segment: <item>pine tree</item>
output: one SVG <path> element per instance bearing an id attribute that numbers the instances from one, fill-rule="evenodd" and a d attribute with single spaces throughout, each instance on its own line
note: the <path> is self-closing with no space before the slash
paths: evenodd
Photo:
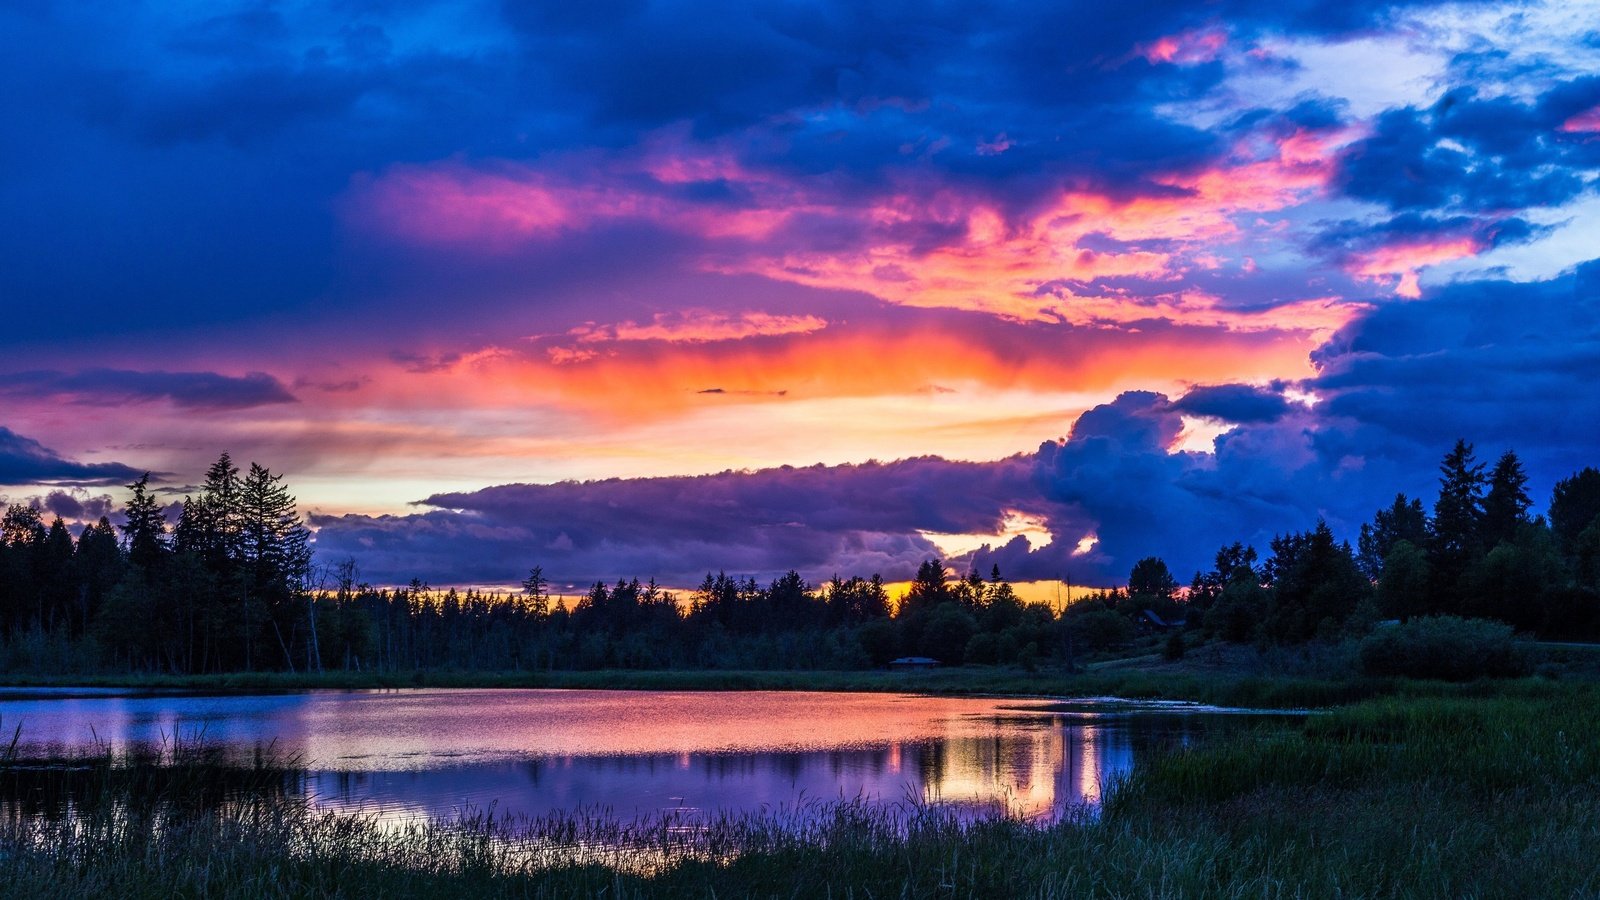
<path id="1" fill-rule="evenodd" d="M 1529 521 L 1527 513 L 1532 503 L 1527 491 L 1528 478 L 1519 459 L 1513 451 L 1506 451 L 1491 470 L 1489 478 L 1489 488 L 1484 500 L 1482 526 L 1483 547 L 1491 549 L 1501 544 L 1515 540 L 1518 529 Z"/>
<path id="2" fill-rule="evenodd" d="M 283 477 L 256 463 L 252 463 L 239 491 L 239 546 L 244 579 L 246 611 L 251 600 L 257 600 L 266 608 L 268 622 L 283 652 L 286 666 L 294 670 L 289 638 L 283 630 L 293 612 L 291 605 L 303 594 L 310 567 L 309 535 L 296 510 L 296 500 L 282 483 Z"/>
<path id="3" fill-rule="evenodd" d="M 535 566 L 530 569 L 529 576 L 521 582 L 522 591 L 533 615 L 542 620 L 549 615 L 549 603 L 548 582 L 543 575 L 541 566 Z"/>
<path id="4" fill-rule="evenodd" d="M 134 494 L 123 510 L 127 521 L 122 527 L 130 563 L 149 576 L 158 569 L 167 552 L 167 524 L 165 514 L 148 490 L 149 473 L 145 473 L 140 479 L 127 487 Z"/>
<path id="5" fill-rule="evenodd" d="M 1429 553 L 1434 579 L 1433 601 L 1440 611 L 1459 612 L 1463 605 L 1462 590 L 1464 577 L 1474 562 L 1483 557 L 1483 504 L 1485 480 L 1483 464 L 1476 462 L 1471 444 L 1458 439 L 1454 447 L 1444 458 L 1440 466 L 1440 494 L 1435 504 Z"/>

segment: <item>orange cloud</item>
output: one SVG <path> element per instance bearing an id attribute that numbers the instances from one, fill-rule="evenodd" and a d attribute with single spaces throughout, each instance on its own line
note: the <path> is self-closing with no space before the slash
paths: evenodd
<path id="1" fill-rule="evenodd" d="M 584 345 L 596 354 L 542 356 L 538 353 L 486 353 L 431 373 L 395 371 L 377 379 L 365 396 L 347 402 L 407 406 L 426 402 L 509 408 L 548 404 L 576 415 L 621 419 L 664 417 L 715 404 L 768 404 L 927 394 L 931 385 L 968 391 L 1101 394 L 1136 385 L 1252 380 L 1308 374 L 1307 352 L 1315 344 L 1304 332 L 1235 332 L 1222 329 L 1174 329 L 1145 332 L 1099 331 L 1030 340 L 1018 325 L 974 332 L 955 327 L 894 328 L 874 325 L 771 336 L 758 346 L 735 340 L 716 342 L 620 342 Z"/>

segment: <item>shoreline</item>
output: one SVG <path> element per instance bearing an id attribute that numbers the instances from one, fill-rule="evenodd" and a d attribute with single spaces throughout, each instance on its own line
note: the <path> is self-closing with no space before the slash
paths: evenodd
<path id="1" fill-rule="evenodd" d="M 437 688 L 716 691 L 824 691 L 1059 699 L 1114 697 L 1122 699 L 1184 701 L 1244 709 L 1303 709 L 1332 707 L 1384 696 L 1481 696 L 1509 691 L 1534 696 L 1548 693 L 1555 683 L 1536 678 L 1487 682 L 1448 683 L 1360 677 L 1332 679 L 1222 671 L 1094 671 L 1074 673 L 997 668 L 954 668 L 919 672 L 863 671 L 699 670 L 608 670 L 530 673 L 429 671 L 400 673 L 237 673 L 198 675 L 145 675 L 131 674 L 74 676 L 6 674 L 0 677 L 0 690 L 53 689 L 104 689 L 242 694 L 332 690 L 393 690 Z"/>

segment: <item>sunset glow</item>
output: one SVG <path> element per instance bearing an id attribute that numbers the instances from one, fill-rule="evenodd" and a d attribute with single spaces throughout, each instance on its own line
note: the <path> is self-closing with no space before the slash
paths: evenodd
<path id="1" fill-rule="evenodd" d="M 20 52 L 1 64 L 22 90 L 6 130 L 8 232 L 0 386 L 0 495 L 81 524 L 114 512 L 145 470 L 164 504 L 178 504 L 221 450 L 286 473 L 316 534 L 319 560 L 357 557 L 374 583 L 510 585 L 535 563 L 566 584 L 651 575 L 679 589 L 718 569 L 766 579 L 796 566 L 813 583 L 842 572 L 904 583 L 930 555 L 1044 584 L 1069 567 L 1087 583 L 1114 584 L 1145 554 L 1167 552 L 1182 576 L 1209 561 L 1211 535 L 1242 527 L 1258 541 L 1318 517 L 1351 529 L 1442 444 L 1462 433 L 1522 452 L 1539 486 L 1568 470 L 1592 439 L 1558 423 L 1592 421 L 1593 206 L 1600 177 L 1600 50 L 1570 29 L 1568 6 L 1366 5 L 1335 11 L 1171 4 L 1120 17 L 1081 4 L 1000 10 L 731 7 L 716 12 L 645 2 L 597 19 L 474 3 L 352 9 L 224 4 L 100 15 L 68 5 L 0 13 Z M 1472 371 L 1473 393 L 1437 373 Z"/>

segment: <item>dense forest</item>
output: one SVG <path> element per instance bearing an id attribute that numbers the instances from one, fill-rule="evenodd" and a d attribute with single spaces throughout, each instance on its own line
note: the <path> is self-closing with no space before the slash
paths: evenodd
<path id="1" fill-rule="evenodd" d="M 1183 587 L 1158 556 L 1134 564 L 1125 587 L 1099 591 L 1059 609 L 1022 601 L 998 571 L 954 576 L 937 559 L 923 563 L 904 598 L 892 600 L 879 576 L 838 578 L 814 587 L 793 571 L 767 584 L 717 573 L 685 596 L 636 579 L 596 584 L 581 598 L 553 598 L 541 569 L 534 566 L 518 591 L 495 592 L 373 587 L 360 581 L 356 560 L 313 566 L 311 537 L 281 476 L 257 464 L 242 471 L 223 453 L 171 523 L 144 478 L 132 484 L 120 527 L 103 518 L 74 534 L 59 517 L 47 525 L 36 507 L 13 503 L 0 521 L 0 669 L 16 672 L 139 672 L 511 670 L 603 668 L 865 668 L 914 653 L 952 664 L 1057 664 L 1165 633 L 1169 654 L 1204 640 L 1283 646 L 1361 637 L 1386 621 L 1441 614 L 1496 620 L 1533 636 L 1578 640 L 1600 637 L 1600 471 L 1589 467 L 1557 483 L 1544 516 L 1534 516 L 1523 465 L 1510 451 L 1488 467 L 1463 440 L 1444 456 L 1432 508 L 1402 494 L 1361 528 L 1356 546 L 1339 540 L 1325 523 L 1274 539 L 1265 553 L 1236 542 L 1217 551 L 1214 566 Z"/>

